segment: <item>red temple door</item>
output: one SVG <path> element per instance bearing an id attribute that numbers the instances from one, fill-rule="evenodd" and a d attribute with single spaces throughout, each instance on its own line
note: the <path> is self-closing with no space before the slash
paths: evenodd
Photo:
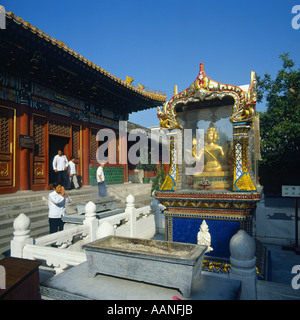
<path id="1" fill-rule="evenodd" d="M 0 107 L 0 187 L 15 187 L 15 166 L 14 162 L 15 152 L 15 125 L 14 121 L 15 115 L 15 111 L 16 110 L 4 107 Z"/>

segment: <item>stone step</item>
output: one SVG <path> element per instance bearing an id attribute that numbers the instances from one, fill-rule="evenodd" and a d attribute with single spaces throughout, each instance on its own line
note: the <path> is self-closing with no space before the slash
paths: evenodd
<path id="1" fill-rule="evenodd" d="M 31 223 L 31 227 L 30 236 L 34 238 L 34 239 L 43 236 L 47 234 L 49 234 L 49 229 L 48 216 L 47 219 L 41 220 Z M 10 250 L 10 242 L 13 238 L 13 227 L 11 227 L 6 229 L 4 234 L 1 230 L 0 243 L 0 256 L 7 251 Z"/>
<path id="2" fill-rule="evenodd" d="M 8 218 L 16 215 L 22 212 L 26 213 L 31 211 L 34 212 L 40 208 L 42 209 L 47 208 L 48 210 L 48 198 L 46 197 L 41 197 L 44 199 L 40 200 L 37 200 L 29 202 L 28 201 L 24 202 L 20 202 L 18 203 L 0 206 L 0 219 L 7 217 Z M 81 195 L 76 195 L 71 197 L 73 202 L 69 205 L 74 204 L 78 202 L 87 202 L 95 199 L 95 195 L 91 194 L 87 195 L 88 194 L 85 194 Z"/>
<path id="3" fill-rule="evenodd" d="M 38 207 L 47 205 L 48 207 L 48 203 L 47 201 L 43 199 L 43 200 L 28 201 L 24 202 L 16 203 L 13 204 L 0 206 L 0 217 L 2 213 L 4 213 L 16 210 L 21 210 L 25 209 Z"/>
<path id="4" fill-rule="evenodd" d="M 31 224 L 38 221 L 48 219 L 48 209 L 42 212 L 40 211 L 35 212 L 34 214 L 29 214 L 31 215 L 25 214 L 30 218 Z M 7 219 L 0 221 L 0 231 L 4 231 L 2 230 L 13 226 L 13 221 L 14 223 L 15 218 L 10 218 L 12 219 Z"/>
<path id="5" fill-rule="evenodd" d="M 0 195 L 0 207 L 8 205 L 19 204 L 17 203 L 31 202 L 41 200 L 44 198 L 47 198 L 51 190 L 47 190 L 43 191 L 19 191 L 15 193 L 11 194 Z M 68 190 L 67 193 L 71 195 L 71 197 L 73 196 L 80 195 L 89 194 L 92 192 L 97 192 L 97 187 L 96 187 L 86 186 L 88 187 L 83 187 L 79 189 Z"/>
<path id="6" fill-rule="evenodd" d="M 46 192 L 34 194 L 33 193 L 27 194 L 24 195 L 24 194 L 18 192 L 11 195 L 5 195 L 5 197 L 1 196 L 0 199 L 0 207 L 23 203 L 28 202 L 38 201 L 43 199 L 43 196 L 46 196 L 49 192 L 46 193 Z"/>
<path id="7" fill-rule="evenodd" d="M 31 224 L 30 231 L 31 238 L 32 237 L 40 237 L 41 232 L 42 233 L 44 234 L 46 233 L 44 232 L 49 233 L 49 227 L 48 218 L 46 219 L 40 220 L 35 222 Z M 3 244 L 7 243 L 13 239 L 13 234 L 14 230 L 12 226 L 11 226 L 1 232 L 0 237 L 0 247 L 4 245 Z"/>
<path id="8" fill-rule="evenodd" d="M 72 203 L 85 202 L 92 201 L 90 200 L 95 200 L 97 199 L 97 195 L 95 194 L 83 194 L 85 195 L 80 195 L 72 196 L 74 195 L 69 195 L 72 200 Z"/>
<path id="9" fill-rule="evenodd" d="M 49 208 L 48 205 L 44 205 L 42 206 L 38 206 L 31 208 L 21 208 L 0 213 L 0 226 L 1 224 L 1 223 L 7 220 L 14 220 L 20 213 L 24 213 L 26 215 L 31 218 L 31 216 L 36 214 L 41 213 L 48 212 Z"/>
<path id="10" fill-rule="evenodd" d="M 13 194 L 0 195 L 0 208 L 11 205 L 16 205 L 22 203 L 28 203 L 36 201 L 40 201 L 44 199 L 47 199 L 50 192 L 50 190 L 46 191 L 19 191 Z M 113 185 L 107 185 L 108 192 L 111 190 L 123 194 L 126 198 L 130 194 L 140 194 L 147 193 L 151 194 L 151 184 L 133 184 L 127 183 L 129 184 Z M 96 186 L 86 186 L 88 187 L 83 187 L 78 190 L 75 189 L 66 191 L 71 197 L 73 199 L 80 197 L 84 198 L 85 195 L 92 195 L 90 194 L 97 195 L 98 190 Z"/>

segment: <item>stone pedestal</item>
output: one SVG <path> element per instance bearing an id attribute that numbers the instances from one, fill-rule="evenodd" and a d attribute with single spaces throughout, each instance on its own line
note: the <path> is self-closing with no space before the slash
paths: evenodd
<path id="1" fill-rule="evenodd" d="M 239 230 L 232 238 L 230 242 L 230 247 L 231 257 L 230 255 L 231 269 L 230 278 L 232 279 L 241 281 L 242 285 L 241 294 L 240 300 L 257 300 L 257 292 L 256 288 L 257 280 L 256 266 L 255 247 L 255 243 L 253 239 L 243 230 Z"/>

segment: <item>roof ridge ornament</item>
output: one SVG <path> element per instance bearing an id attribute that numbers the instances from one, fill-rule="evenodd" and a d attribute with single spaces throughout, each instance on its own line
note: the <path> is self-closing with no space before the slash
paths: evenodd
<path id="1" fill-rule="evenodd" d="M 200 65 L 200 69 L 198 78 L 201 80 L 205 78 L 206 76 L 204 69 L 204 63 L 201 62 Z"/>

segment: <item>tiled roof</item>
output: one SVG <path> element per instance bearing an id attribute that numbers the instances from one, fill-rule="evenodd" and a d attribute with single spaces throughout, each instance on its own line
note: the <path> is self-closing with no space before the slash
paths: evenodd
<path id="1" fill-rule="evenodd" d="M 13 20 L 17 24 L 21 25 L 25 29 L 29 29 L 30 31 L 46 41 L 75 57 L 76 58 L 86 64 L 93 69 L 97 70 L 100 73 L 120 84 L 125 87 L 143 96 L 146 98 L 163 102 L 167 101 L 166 100 L 166 93 L 156 92 L 152 90 L 149 92 L 150 90 L 144 91 L 144 86 L 138 85 L 138 87 L 131 85 L 132 79 L 128 77 L 129 81 L 124 81 L 105 70 L 67 46 L 63 41 L 59 41 L 44 32 L 36 27 L 31 25 L 30 23 L 17 16 L 12 12 L 6 12 L 7 18 Z"/>

